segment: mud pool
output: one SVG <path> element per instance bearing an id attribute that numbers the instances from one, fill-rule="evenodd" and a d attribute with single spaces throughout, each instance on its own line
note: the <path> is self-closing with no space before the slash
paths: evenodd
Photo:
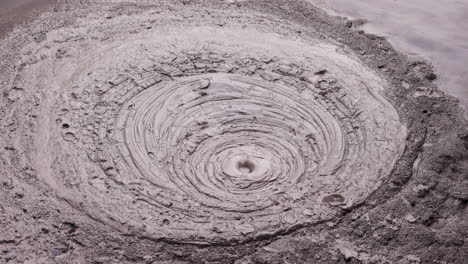
<path id="1" fill-rule="evenodd" d="M 236 263 L 350 263 L 463 263 L 467 256 L 468 148 L 468 130 L 458 101 L 438 88 L 437 75 L 431 65 L 395 50 L 385 38 L 368 34 L 351 25 L 357 21 L 334 17 L 304 1 L 221 1 L 59 1 L 7 33 L 0 41 L 1 136 L 0 169 L 0 235 L 0 260 L 9 263 Z"/>

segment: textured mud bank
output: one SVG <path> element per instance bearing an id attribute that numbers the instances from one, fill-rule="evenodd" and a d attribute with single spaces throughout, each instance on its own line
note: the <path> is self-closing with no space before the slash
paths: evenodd
<path id="1" fill-rule="evenodd" d="M 468 130 L 456 100 L 441 93 L 433 83 L 437 77 L 426 62 L 412 61 L 392 49 L 385 39 L 355 30 L 351 21 L 331 17 L 304 1 L 184 1 L 180 3 L 156 1 L 82 1 L 75 4 L 61 2 L 38 16 L 32 24 L 17 27 L 0 41 L 1 99 L 1 142 L 0 241 L 1 261 L 8 263 L 404 263 L 463 263 L 467 256 L 468 150 Z"/>

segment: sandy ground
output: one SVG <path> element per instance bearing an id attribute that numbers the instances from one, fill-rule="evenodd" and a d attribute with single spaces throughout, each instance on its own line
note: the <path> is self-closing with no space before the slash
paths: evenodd
<path id="1" fill-rule="evenodd" d="M 9 263 L 463 263 L 468 256 L 468 208 L 468 130 L 458 100 L 443 93 L 436 87 L 434 70 L 427 62 L 414 60 L 394 50 L 384 38 L 365 33 L 356 26 L 360 22 L 332 17 L 304 1 L 255 1 L 102 1 L 58 2 L 7 32 L 0 42 L 0 133 L 0 184 L 0 262 Z"/>

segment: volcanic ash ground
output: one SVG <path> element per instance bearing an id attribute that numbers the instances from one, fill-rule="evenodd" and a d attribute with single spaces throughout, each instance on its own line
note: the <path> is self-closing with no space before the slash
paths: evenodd
<path id="1" fill-rule="evenodd" d="M 187 245 L 234 245 L 271 239 L 325 222 L 339 220 L 343 213 L 361 205 L 388 180 L 407 148 L 408 128 L 401 122 L 399 113 L 387 95 L 392 86 L 383 76 L 365 64 L 350 48 L 307 27 L 252 12 L 215 11 L 232 19 L 220 22 L 217 16 L 197 16 L 181 19 L 195 10 L 185 6 L 187 13 L 149 10 L 134 15 L 108 16 L 89 15 L 75 20 L 73 24 L 49 30 L 44 40 L 25 45 L 20 54 L 17 70 L 10 77 L 10 89 L 4 94 L 9 107 L 3 119 L 17 124 L 8 139 L 19 154 L 12 165 L 26 167 L 53 199 L 64 202 L 71 210 L 97 224 L 107 226 L 123 235 Z M 164 23 L 155 22 L 164 16 Z M 5 165 L 4 174 L 11 167 Z"/>

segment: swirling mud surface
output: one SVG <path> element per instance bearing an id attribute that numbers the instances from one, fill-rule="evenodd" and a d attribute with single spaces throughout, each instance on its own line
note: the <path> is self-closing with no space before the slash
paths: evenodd
<path id="1" fill-rule="evenodd" d="M 412 175 L 420 171 L 421 147 L 429 141 L 426 123 L 417 121 L 430 103 L 416 100 L 448 100 L 432 85 L 431 68 L 422 62 L 413 64 L 378 40 L 371 40 L 369 51 L 361 52 L 359 41 L 349 44 L 324 28 L 311 26 L 276 14 L 256 10 L 261 4 L 242 9 L 247 2 L 220 2 L 201 5 L 189 1 L 183 5 L 133 6 L 107 4 L 85 15 L 89 7 L 77 6 L 73 20 L 54 21 L 43 35 L 31 35 L 38 40 L 23 44 L 17 52 L 14 68 L 2 77 L 4 93 L 3 117 L 6 151 L 0 171 L 9 175 L 3 183 L 30 191 L 31 195 L 56 209 L 53 214 L 73 216 L 80 221 L 63 221 L 60 227 L 71 228 L 65 234 L 75 237 L 73 249 L 85 247 L 86 242 L 76 242 L 78 227 L 90 227 L 83 232 L 89 240 L 103 232 L 134 240 L 130 243 L 146 250 L 166 252 L 159 247 L 162 243 L 186 249 L 201 246 L 215 246 L 213 255 L 223 256 L 218 247 L 242 247 L 273 240 L 284 241 L 301 232 L 307 240 L 329 240 L 313 232 L 335 227 L 340 221 L 347 222 L 351 211 L 353 221 L 399 194 Z M 84 263 L 103 257 L 99 253 L 71 255 L 69 245 L 64 253 L 37 253 L 65 263 Z M 348 259 L 352 258 L 369 260 L 374 256 L 358 254 L 343 238 L 331 243 L 323 242 Z M 327 21 L 356 38 L 363 35 L 348 28 L 348 24 L 318 12 L 317 19 Z M 239 248 L 229 261 L 251 261 L 247 248 Z M 157 263 L 158 258 L 174 260 L 174 255 L 145 255 L 141 263 Z M 193 253 L 190 263 L 210 262 L 206 257 Z M 114 252 L 108 260 L 131 261 Z M 2 45 L 12 45 L 15 35 L 11 34 Z M 329 255 L 323 255 L 324 262 L 337 263 Z M 20 261 L 20 257 L 11 257 L 9 261 Z"/>

